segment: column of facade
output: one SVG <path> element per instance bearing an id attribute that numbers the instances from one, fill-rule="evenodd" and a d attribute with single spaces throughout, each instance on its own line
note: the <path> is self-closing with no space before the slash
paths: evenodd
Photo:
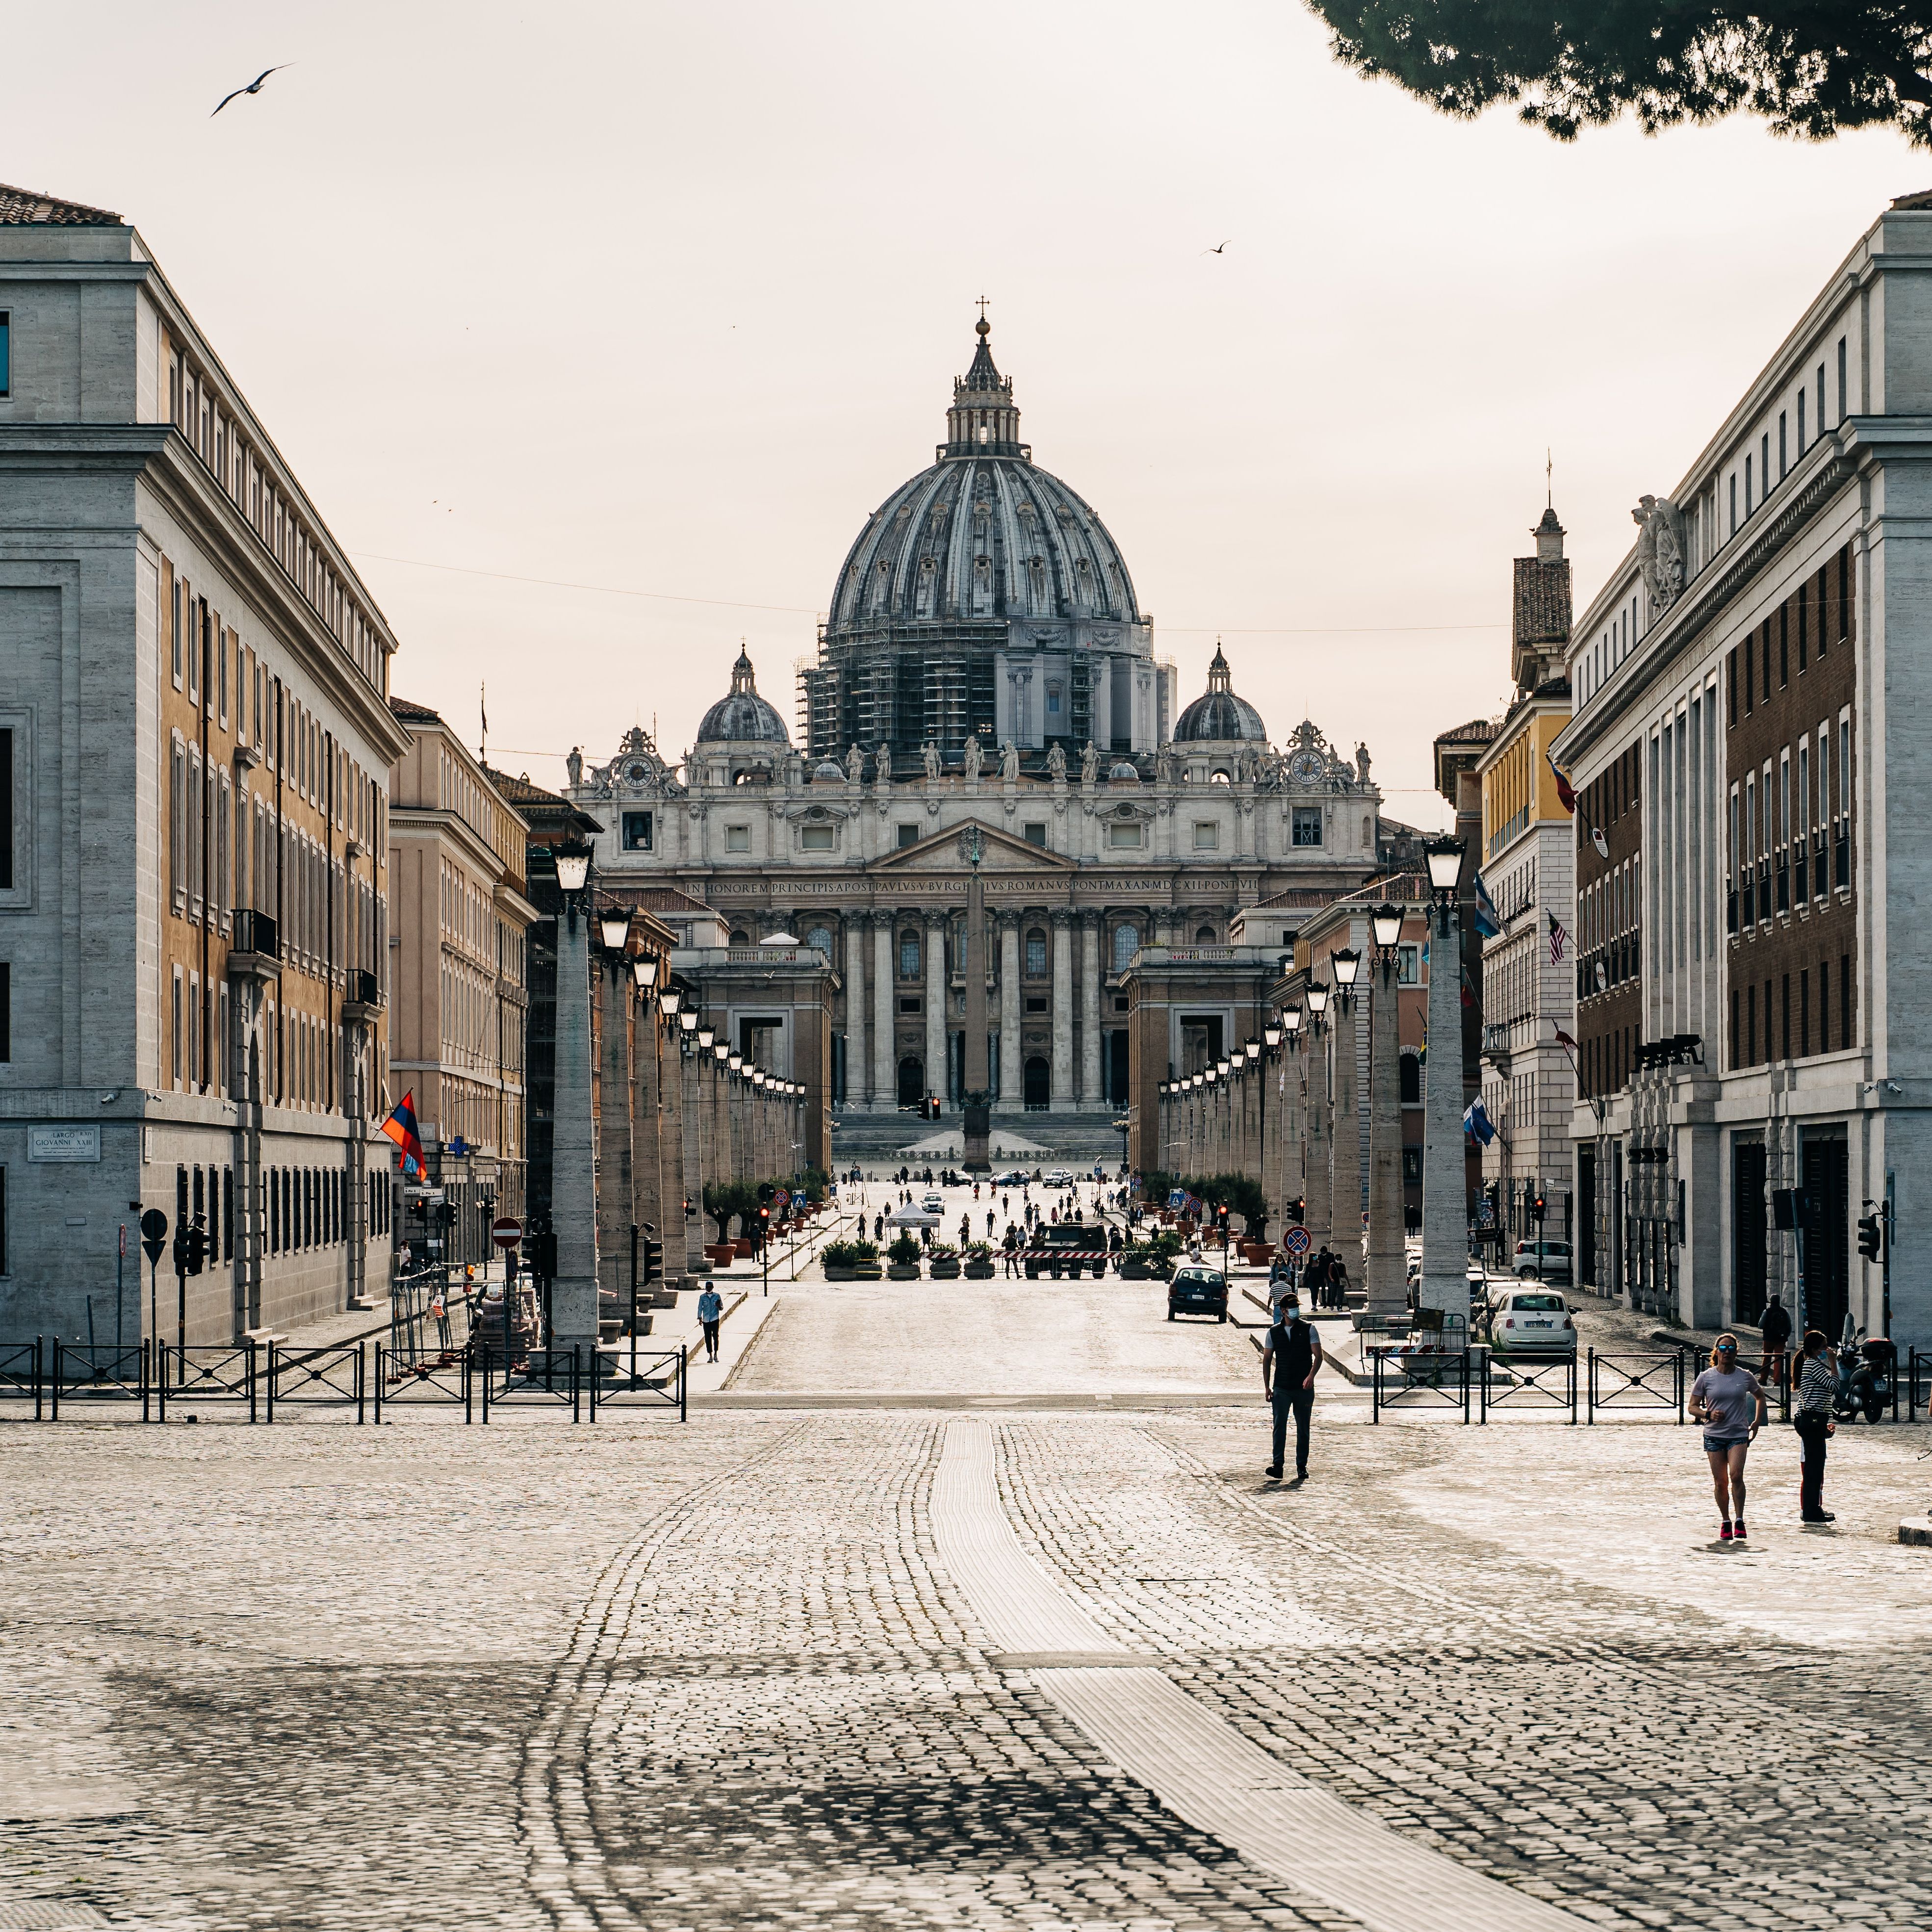
<path id="1" fill-rule="evenodd" d="M 598 1335 L 597 1207 L 594 1177 L 596 1150 L 591 1088 L 592 1040 L 587 916 L 572 910 L 557 921 L 557 937 L 552 1215 L 556 1255 L 550 1294 L 551 1346 L 594 1349 Z"/>
<path id="2" fill-rule="evenodd" d="M 948 922 L 944 914 L 928 913 L 925 916 L 924 938 L 925 1075 L 926 1093 L 938 1096 L 943 1105 L 950 1105 L 947 1054 L 946 941 Z"/>
<path id="3" fill-rule="evenodd" d="M 846 1033 L 844 1059 L 845 1082 L 844 1106 L 850 1108 L 870 1105 L 874 1097 L 872 1062 L 866 1054 L 866 972 L 864 955 L 866 933 L 863 920 L 850 917 L 844 926 Z"/>
<path id="4" fill-rule="evenodd" d="M 601 1010 L 598 1098 L 598 1153 L 596 1189 L 600 1285 L 604 1292 L 617 1294 L 620 1307 L 628 1312 L 629 1229 L 632 1221 L 634 1154 L 631 1110 L 632 1096 L 628 961 L 620 962 L 621 978 L 614 977 L 602 955 L 596 963 L 597 997 Z"/>
<path id="5" fill-rule="evenodd" d="M 1400 1096 L 1398 994 L 1395 968 L 1370 964 L 1370 1148 L 1369 1245 L 1364 1274 L 1369 1311 L 1384 1315 L 1400 1312 L 1406 1304 L 1402 1114 Z"/>
<path id="6" fill-rule="evenodd" d="M 1310 1233 L 1312 1252 L 1332 1244 L 1332 1172 L 1329 1151 L 1333 1130 L 1332 1091 L 1330 1084 L 1328 1024 L 1324 1020 L 1321 1034 L 1310 1040 L 1304 1065 L 1306 1087 L 1305 1147 L 1306 1190 L 1305 1224 Z"/>
<path id="7" fill-rule="evenodd" d="M 1000 916 L 1000 997 L 999 1110 L 1015 1112 L 1024 1111 L 1024 1094 L 1022 1066 L 1022 1010 L 1020 960 L 1020 918 L 1017 914 L 1004 911 Z"/>
<path id="8" fill-rule="evenodd" d="M 667 1273 L 674 1266 L 663 1201 L 662 1124 L 659 1112 L 658 1030 L 656 1005 L 648 995 L 638 1002 L 632 1041 L 632 1220 L 640 1228 L 639 1241 L 655 1238 L 665 1244 L 664 1264 Z M 653 1234 L 645 1232 L 652 1227 L 659 1231 Z"/>
<path id="9" fill-rule="evenodd" d="M 676 1122 L 667 1124 L 667 1139 L 675 1139 L 680 1205 L 688 1199 L 693 1212 L 685 1219 L 682 1250 L 686 1275 L 708 1272 L 709 1264 L 702 1252 L 707 1233 L 702 1203 L 702 1190 L 706 1173 L 702 1113 L 704 1077 L 691 1054 L 684 1052 L 678 1030 L 668 1031 L 664 1044 L 666 1087 L 676 1106 Z"/>
<path id="10" fill-rule="evenodd" d="M 1069 1112 L 1074 1108 L 1072 1037 L 1072 915 L 1066 909 L 1057 909 L 1052 913 L 1052 991 L 1050 1108 L 1054 1112 Z"/>
<path id="11" fill-rule="evenodd" d="M 1084 1106 L 1093 1109 L 1102 1106 L 1102 1008 L 1103 994 L 1101 970 L 1100 915 L 1090 912 L 1081 915 L 1082 960 L 1082 998 L 1083 1009 L 1082 1100 Z"/>
<path id="12" fill-rule="evenodd" d="M 1331 1093 L 1330 1243 L 1346 1266 L 1352 1286 L 1360 1286 L 1363 1276 L 1361 1199 L 1362 1186 L 1359 1076 L 1362 1012 L 1359 998 L 1351 999 L 1351 1010 L 1342 1012 L 1339 994 L 1330 1006 Z"/>
<path id="13" fill-rule="evenodd" d="M 874 1021 L 872 1103 L 874 1112 L 890 1112 L 896 1108 L 896 1073 L 894 1042 L 894 978 L 892 952 L 896 916 L 890 909 L 875 909 L 872 913 L 874 945 Z"/>

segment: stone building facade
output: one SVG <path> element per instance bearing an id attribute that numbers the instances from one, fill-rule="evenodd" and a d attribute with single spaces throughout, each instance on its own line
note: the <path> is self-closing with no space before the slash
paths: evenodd
<path id="1" fill-rule="evenodd" d="M 114 214 L 0 188 L 0 1189 L 7 1238 L 0 1262 L 0 1332 L 83 1334 L 86 1302 L 128 1340 L 150 1331 L 148 1297 L 130 1292 L 112 1317 L 119 1232 L 148 1207 L 204 1226 L 210 1261 L 178 1300 L 166 1265 L 156 1316 L 164 1339 L 212 1342 L 339 1310 L 386 1276 L 390 1252 L 386 1143 L 374 1136 L 387 1072 L 388 773 L 408 741 L 386 702 L 393 636 L 346 556 L 134 228 Z"/>
<path id="2" fill-rule="evenodd" d="M 398 1089 L 412 1088 L 430 1190 L 454 1212 L 446 1227 L 432 1229 L 428 1215 L 407 1218 L 443 1240 L 442 1258 L 456 1264 L 481 1263 L 491 1258 L 490 1220 L 500 1214 L 521 1218 L 525 1210 L 525 1067 L 529 1007 L 526 934 L 537 916 L 524 877 L 529 827 L 482 765 L 433 709 L 393 697 L 390 706 L 412 740 L 391 771 L 390 860 L 395 913 L 392 936 L 391 1065 Z"/>
<path id="3" fill-rule="evenodd" d="M 1932 1030 L 1912 961 L 1929 748 L 1920 722 L 1932 691 L 1918 614 L 1932 564 L 1925 514 L 1932 476 L 1922 436 L 1932 400 L 1932 196 L 1895 202 L 1860 239 L 1669 496 L 1640 500 L 1639 542 L 1586 610 L 1569 654 L 1577 713 L 1556 747 L 1577 786 L 1578 1015 L 1586 1091 L 1574 1114 L 1586 1274 L 1638 1305 L 1700 1322 L 1754 1322 L 1773 1288 L 1794 1308 L 1800 1298 L 1798 1232 L 1778 1224 L 1775 1194 L 1796 1190 L 1814 1218 L 1803 1243 L 1804 1318 L 1834 1334 L 1844 1319 L 1918 1345 L 1932 1339 L 1932 1298 L 1916 1258 L 1931 1232 Z M 1869 1202 L 1891 1216 L 1891 1238 L 1880 1261 L 1857 1258 L 1852 1227 Z"/>
<path id="4" fill-rule="evenodd" d="M 735 949 L 784 931 L 822 954 L 838 976 L 829 1051 L 830 1101 L 848 1136 L 933 1095 L 950 1109 L 961 1094 L 965 1004 L 960 964 L 968 826 L 984 837 L 990 988 L 989 1064 L 995 1113 L 1061 1115 L 1047 1141 L 1118 1150 L 1111 1122 L 1132 1093 L 1128 968 L 1141 946 L 1221 946 L 1241 909 L 1286 896 L 1318 904 L 1378 871 L 1388 827 L 1365 748 L 1342 756 L 1307 722 L 1276 748 L 1217 649 L 1205 691 L 1178 716 L 1118 547 L 1084 500 L 1034 466 L 982 329 L 972 373 L 958 386 L 939 459 L 870 518 L 840 575 L 818 664 L 803 674 L 808 748 L 801 752 L 741 652 L 728 690 L 700 722 L 692 750 L 674 764 L 634 730 L 600 764 L 573 754 L 570 799 L 601 824 L 598 865 L 609 883 L 672 885 L 714 910 Z"/>

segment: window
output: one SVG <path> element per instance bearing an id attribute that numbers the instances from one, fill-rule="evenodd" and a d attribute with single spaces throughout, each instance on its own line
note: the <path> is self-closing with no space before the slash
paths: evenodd
<path id="1" fill-rule="evenodd" d="M 1320 806 L 1298 806 L 1293 808 L 1292 836 L 1293 844 L 1297 847 L 1320 847 L 1323 842 L 1323 812 Z"/>
<path id="2" fill-rule="evenodd" d="M 902 849 L 910 847 L 917 842 L 919 836 L 919 828 L 916 824 L 899 824 L 896 827 L 898 847 Z"/>
<path id="3" fill-rule="evenodd" d="M 0 1063 L 10 1062 L 10 966 L 8 962 L 0 962 Z"/>
<path id="4" fill-rule="evenodd" d="M 750 844 L 750 827 L 747 825 L 727 826 L 725 829 L 727 853 L 748 853 Z"/>
<path id="5" fill-rule="evenodd" d="M 9 311 L 0 310 L 0 397 L 10 396 L 10 316 Z M 4 1265 L 0 1265 L 0 1272 L 4 1272 Z"/>
<path id="6" fill-rule="evenodd" d="M 1400 1054 L 1399 1062 L 1399 1088 L 1400 1104 L 1406 1106 L 1420 1105 L 1422 1100 L 1420 1060 L 1415 1054 L 1405 1052 Z M 1404 1179 L 1420 1178 L 1419 1150 L 1404 1150 Z M 1416 1156 L 1417 1171 L 1412 1176 L 1408 1171 L 1412 1150 Z"/>
<path id="7" fill-rule="evenodd" d="M 899 938 L 899 977 L 916 980 L 920 970 L 920 939 L 916 933 L 908 932 L 901 933 Z"/>
<path id="8" fill-rule="evenodd" d="M 1838 418 L 1841 424 L 1847 415 L 1847 351 L 1846 338 L 1841 337 L 1837 346 Z"/>
<path id="9" fill-rule="evenodd" d="M 1130 925 L 1121 925 L 1114 928 L 1112 942 L 1113 970 L 1118 974 L 1129 970 L 1138 942 L 1138 934 L 1136 928 Z"/>
<path id="10" fill-rule="evenodd" d="M 653 833 L 652 814 L 650 812 L 626 812 L 622 815 L 622 848 L 627 851 L 650 852 L 652 849 Z"/>
<path id="11" fill-rule="evenodd" d="M 1786 430 L 1786 415 L 1781 411 L 1778 418 L 1778 476 L 1781 482 L 1787 471 Z"/>
<path id="12" fill-rule="evenodd" d="M 1804 388 L 1801 386 L 1796 394 L 1796 452 L 1801 458 L 1805 448 L 1807 398 Z"/>
<path id="13" fill-rule="evenodd" d="M 172 684 L 177 691 L 182 687 L 184 669 L 183 661 L 183 644 L 186 586 L 178 575 L 172 579 L 171 610 L 170 614 Z"/>
<path id="14" fill-rule="evenodd" d="M 1197 929 L 1194 936 L 1194 943 L 1198 946 L 1212 946 L 1216 943 L 1216 934 L 1211 926 L 1202 926 Z"/>
<path id="15" fill-rule="evenodd" d="M 1045 975 L 1048 969 L 1047 938 L 1044 929 L 1036 927 L 1027 931 L 1024 940 L 1024 972 L 1030 976 Z"/>
<path id="16" fill-rule="evenodd" d="M 835 828 L 830 825 L 807 824 L 801 827 L 800 842 L 802 849 L 813 851 L 823 851 L 832 850 L 835 839 Z"/>
<path id="17" fill-rule="evenodd" d="M 830 961 L 833 956 L 833 940 L 832 933 L 827 927 L 821 925 L 812 927 L 806 935 L 807 945 L 819 951 Z"/>
<path id="18" fill-rule="evenodd" d="M 1399 948 L 1398 983 L 1402 985 L 1414 985 L 1419 983 L 1419 971 L 1420 948 L 1418 945 L 1406 944 Z"/>
<path id="19" fill-rule="evenodd" d="M 1214 821 L 1196 821 L 1193 826 L 1193 847 L 1196 850 L 1213 850 L 1218 848 L 1218 824 Z"/>
<path id="20" fill-rule="evenodd" d="M 1032 821 L 1025 823 L 1024 828 L 1024 836 L 1027 843 L 1043 848 L 1047 845 L 1047 826 L 1045 822 Z"/>
<path id="21" fill-rule="evenodd" d="M 1049 683 L 1046 688 L 1046 712 L 1049 717 L 1058 717 L 1061 711 L 1061 687 L 1057 683 Z"/>
<path id="22" fill-rule="evenodd" d="M 1747 453 L 1744 460 L 1744 507 L 1747 517 L 1750 514 L 1754 503 L 1754 486 L 1753 456 Z"/>
<path id="23" fill-rule="evenodd" d="M 1026 1010 L 1030 1014 L 1046 1014 L 1048 1010 L 1048 1000 L 1046 996 L 1028 996 L 1026 1003 Z"/>
<path id="24" fill-rule="evenodd" d="M 1138 820 L 1117 820 L 1111 821 L 1108 826 L 1108 846 L 1116 849 L 1138 849 L 1142 843 L 1142 828 Z"/>
<path id="25" fill-rule="evenodd" d="M 1734 471 L 1728 478 L 1729 494 L 1729 534 L 1735 536 L 1738 524 L 1737 477 Z"/>
<path id="26" fill-rule="evenodd" d="M 0 892 L 10 892 L 14 887 L 14 854 L 16 836 L 14 766 L 14 730 L 10 728 L 0 729 Z"/>
<path id="27" fill-rule="evenodd" d="M 922 1013 L 922 999 L 918 996 L 901 997 L 898 1004 L 899 1012 L 902 1015 L 916 1016 Z"/>

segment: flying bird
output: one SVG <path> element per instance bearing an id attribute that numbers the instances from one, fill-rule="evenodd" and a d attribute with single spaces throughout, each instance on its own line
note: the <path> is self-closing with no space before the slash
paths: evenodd
<path id="1" fill-rule="evenodd" d="M 1204 254 L 1210 253 L 1219 255 L 1224 252 L 1232 238 L 1229 238 L 1222 243 L 1202 252 Z"/>
<path id="2" fill-rule="evenodd" d="M 221 100 L 211 115 L 211 118 L 218 114 L 234 99 L 243 94 L 253 95 L 259 93 L 267 78 L 274 72 L 282 70 L 286 66 L 293 64 L 283 64 L 264 70 L 251 82 L 242 88 L 232 91 Z"/>

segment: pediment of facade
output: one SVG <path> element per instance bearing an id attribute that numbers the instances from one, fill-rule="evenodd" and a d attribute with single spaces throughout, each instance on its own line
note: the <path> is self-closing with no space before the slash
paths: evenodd
<path id="1" fill-rule="evenodd" d="M 1028 874 L 1043 880 L 1063 878 L 1078 870 L 1072 860 L 1018 838 L 983 821 L 974 820 L 952 826 L 873 862 L 868 869 L 873 874 L 898 877 L 940 874 L 956 878 L 970 869 L 964 845 L 968 830 L 976 830 L 982 836 L 982 876 Z"/>

